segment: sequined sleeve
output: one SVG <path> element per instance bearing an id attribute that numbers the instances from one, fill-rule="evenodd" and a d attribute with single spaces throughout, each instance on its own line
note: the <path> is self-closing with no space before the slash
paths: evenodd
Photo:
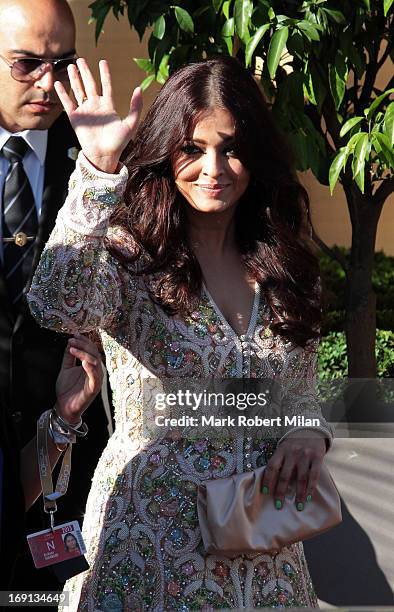
<path id="1" fill-rule="evenodd" d="M 114 206 L 120 203 L 127 179 L 127 169 L 123 166 L 119 173 L 113 175 L 97 171 L 81 153 L 75 170 L 70 179 L 68 196 L 64 205 L 59 212 L 55 227 L 45 248 L 33 278 L 30 290 L 27 297 L 31 311 L 41 326 L 64 332 L 87 331 L 108 326 L 118 310 L 121 303 L 121 289 L 117 263 L 104 247 L 103 241 L 108 229 L 108 221 Z"/>
<path id="2" fill-rule="evenodd" d="M 294 356 L 294 360 L 290 359 L 291 370 L 283 376 L 280 383 L 282 398 L 281 407 L 282 423 L 280 443 L 290 435 L 296 431 L 306 430 L 320 431 L 326 440 L 328 449 L 332 445 L 333 435 L 333 429 L 323 416 L 318 396 L 317 379 L 318 342 L 313 340 L 300 354 Z M 304 432 L 307 438 L 307 431 Z"/>

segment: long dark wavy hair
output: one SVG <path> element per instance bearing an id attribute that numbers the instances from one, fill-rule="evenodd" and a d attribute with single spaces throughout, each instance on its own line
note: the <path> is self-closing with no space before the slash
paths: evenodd
<path id="1" fill-rule="evenodd" d="M 251 175 L 249 185 L 237 206 L 235 214 L 235 231 L 237 244 L 249 275 L 261 285 L 262 293 L 270 308 L 273 318 L 272 331 L 301 346 L 317 336 L 321 318 L 317 259 L 308 245 L 309 200 L 306 192 L 295 175 L 291 155 L 284 139 L 276 127 L 271 113 L 255 80 L 235 58 L 220 57 L 187 65 L 174 73 L 164 85 L 138 129 L 134 142 L 129 145 L 122 158 L 129 171 L 124 206 L 117 209 L 111 220 L 112 225 L 123 228 L 127 240 L 121 245 L 115 240 L 107 239 L 107 249 L 124 264 L 140 263 L 132 267 L 137 273 L 145 275 L 151 297 L 168 312 L 185 314 L 194 308 L 202 288 L 202 270 L 188 242 L 188 226 L 185 200 L 176 187 L 173 168 L 180 150 L 191 138 L 194 128 L 204 112 L 216 107 L 224 108 L 233 115 L 235 128 L 235 149 L 239 158 Z"/>

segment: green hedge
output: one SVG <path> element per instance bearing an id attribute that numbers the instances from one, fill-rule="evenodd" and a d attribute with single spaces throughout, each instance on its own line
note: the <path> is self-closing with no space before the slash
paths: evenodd
<path id="1" fill-rule="evenodd" d="M 319 258 L 324 290 L 324 295 L 326 304 L 323 327 L 323 335 L 336 331 L 344 331 L 345 309 L 345 274 L 341 266 L 323 253 Z M 375 263 L 373 275 L 373 284 L 377 300 L 377 328 L 381 330 L 394 331 L 394 257 L 390 257 L 378 251 L 375 255 Z M 340 248 L 344 256 L 348 256 L 348 250 Z"/>
<path id="2" fill-rule="evenodd" d="M 347 376 L 347 365 L 346 344 L 344 331 L 345 311 L 345 274 L 341 266 L 326 255 L 322 253 L 319 258 L 323 284 L 325 307 L 322 331 L 323 335 L 320 346 L 319 355 L 319 374 L 322 379 L 338 378 Z M 394 377 L 394 257 L 390 257 L 379 251 L 375 255 L 375 265 L 373 275 L 373 285 L 377 300 L 377 330 L 376 350 L 378 377 Z M 343 255 L 347 257 L 349 253 L 347 249 L 339 248 Z"/>
<path id="3" fill-rule="evenodd" d="M 347 361 L 345 336 L 344 332 L 333 331 L 324 336 L 321 340 L 319 350 L 319 358 L 318 362 L 319 372 L 319 377 L 325 380 L 347 376 Z M 378 377 L 394 377 L 394 332 L 389 330 L 377 330 L 376 348 L 377 370 Z"/>

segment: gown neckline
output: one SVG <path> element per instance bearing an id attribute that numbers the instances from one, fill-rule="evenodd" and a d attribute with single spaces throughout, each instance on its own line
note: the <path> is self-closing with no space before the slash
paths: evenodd
<path id="1" fill-rule="evenodd" d="M 257 315 L 260 302 L 260 287 L 259 283 L 255 282 L 254 293 L 254 297 L 250 313 L 248 326 L 245 334 L 239 334 L 232 326 L 223 314 L 204 283 L 203 284 L 203 289 L 217 315 L 219 318 L 223 326 L 231 336 L 234 336 L 241 341 L 252 337 L 255 327 L 257 319 Z"/>

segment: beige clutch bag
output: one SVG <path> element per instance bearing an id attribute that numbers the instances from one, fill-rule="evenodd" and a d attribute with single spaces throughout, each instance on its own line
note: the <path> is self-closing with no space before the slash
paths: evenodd
<path id="1" fill-rule="evenodd" d="M 339 493 L 327 469 L 323 463 L 319 481 L 313 496 L 313 501 L 305 504 L 304 510 L 298 511 L 295 505 L 295 482 L 289 490 L 282 510 L 275 509 L 272 495 L 264 495 L 260 491 L 264 466 L 253 471 L 234 475 L 228 478 L 210 480 L 200 485 L 198 490 L 197 505 L 200 528 L 206 552 L 232 557 L 251 552 L 274 552 L 292 543 L 310 538 L 328 530 L 342 521 Z"/>

